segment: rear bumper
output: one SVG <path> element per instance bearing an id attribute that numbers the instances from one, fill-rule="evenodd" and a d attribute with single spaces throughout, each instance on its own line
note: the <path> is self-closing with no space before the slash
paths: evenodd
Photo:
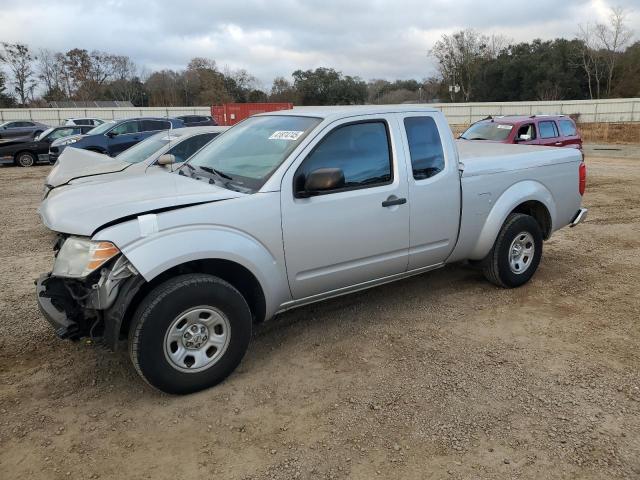
<path id="1" fill-rule="evenodd" d="M 573 219 L 570 224 L 570 227 L 574 227 L 581 223 L 586 219 L 588 211 L 588 209 L 584 208 L 580 208 Z"/>

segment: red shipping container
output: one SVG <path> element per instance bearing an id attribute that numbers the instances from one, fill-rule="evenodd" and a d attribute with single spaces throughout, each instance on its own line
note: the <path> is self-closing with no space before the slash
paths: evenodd
<path id="1" fill-rule="evenodd" d="M 293 103 L 228 103 L 221 105 L 216 105 L 211 107 L 211 113 L 218 125 L 227 126 L 231 126 L 248 117 L 255 114 L 266 112 L 293 109 Z"/>

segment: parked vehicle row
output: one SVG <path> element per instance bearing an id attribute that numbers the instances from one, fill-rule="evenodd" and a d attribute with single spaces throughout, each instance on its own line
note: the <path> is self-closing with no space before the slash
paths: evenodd
<path id="1" fill-rule="evenodd" d="M 64 126 L 62 127 L 55 127 L 46 129 L 34 138 L 26 138 L 22 137 L 7 140 L 0 143 L 0 164 L 15 164 L 24 167 L 29 167 L 39 163 L 49 163 L 49 150 L 52 143 L 59 139 L 63 139 L 72 135 L 78 135 L 85 134 L 93 128 L 92 126 Z"/>
<path id="2" fill-rule="evenodd" d="M 416 105 L 392 106 L 309 108 L 261 114 L 246 119 L 207 144 L 174 171 L 167 168 L 149 168 L 105 175 L 99 180 L 65 181 L 49 192 L 38 209 L 45 226 L 58 235 L 52 271 L 41 276 L 35 285 L 39 307 L 60 338 L 90 337 L 114 349 L 126 338 L 132 363 L 140 375 L 155 388 L 172 393 L 190 393 L 219 383 L 237 367 L 248 348 L 253 325 L 291 308 L 379 285 L 468 259 L 480 268 L 489 281 L 503 288 L 519 287 L 531 280 L 542 258 L 543 243 L 558 229 L 579 224 L 587 213 L 581 205 L 587 175 L 580 150 L 455 140 L 441 111 Z M 143 144 L 120 155 L 143 158 Z M 60 164 L 71 158 L 68 151 Z"/>
<path id="3" fill-rule="evenodd" d="M 25 167 L 48 161 L 54 163 L 65 148 L 73 143 L 75 148 L 82 148 L 114 156 L 158 131 L 184 127 L 215 126 L 216 122 L 211 116 L 197 115 L 187 115 L 174 118 L 165 118 L 149 117 L 107 121 L 88 117 L 63 119 L 63 127 L 83 127 L 71 130 L 53 126 L 54 134 L 51 128 L 41 123 L 30 121 L 16 121 L 6 122 L 0 125 L 0 164 L 13 164 Z M 46 136 L 40 135 L 45 131 L 50 133 Z M 12 139 L 9 144 L 6 139 Z"/>
<path id="4" fill-rule="evenodd" d="M 54 163 L 66 147 L 71 146 L 111 156 L 116 155 L 146 138 L 160 131 L 169 131 L 176 128 L 181 128 L 185 126 L 182 120 L 170 118 L 145 117 L 128 119 L 107 121 L 89 131 L 84 135 L 78 135 L 62 138 L 52 143 L 49 152 L 50 162 Z"/>
<path id="5" fill-rule="evenodd" d="M 145 173 L 149 167 L 158 168 L 167 168 L 171 170 L 185 161 L 201 148 L 230 127 L 217 127 L 195 127 L 174 129 L 157 133 L 121 153 L 114 158 L 94 152 L 72 148 L 65 153 L 64 161 L 58 162 L 51 171 L 45 180 L 44 199 L 55 188 L 66 185 L 90 182 L 102 182 L 113 179 L 119 174 Z"/>

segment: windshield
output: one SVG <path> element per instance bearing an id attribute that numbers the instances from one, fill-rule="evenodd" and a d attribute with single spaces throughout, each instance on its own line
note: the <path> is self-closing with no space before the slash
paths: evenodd
<path id="1" fill-rule="evenodd" d="M 38 135 L 35 139 L 37 141 L 39 141 L 43 139 L 48 135 L 55 129 L 53 128 L 49 128 Z"/>
<path id="2" fill-rule="evenodd" d="M 116 121 L 107 121 L 96 127 L 87 132 L 87 135 L 92 135 L 105 133 L 108 130 L 115 125 Z"/>
<path id="3" fill-rule="evenodd" d="M 129 163 L 138 163 L 147 159 L 170 142 L 178 139 L 178 136 L 169 136 L 166 132 L 158 133 L 126 150 L 117 156 L 118 159 Z"/>
<path id="4" fill-rule="evenodd" d="M 288 115 L 265 116 L 251 117 L 235 126 L 195 154 L 181 170 L 182 175 L 198 169 L 199 176 L 204 171 L 219 178 L 226 178 L 230 182 L 224 182 L 225 187 L 256 191 L 262 187 L 269 177 L 315 126 L 322 122 L 319 118 Z"/>
<path id="5" fill-rule="evenodd" d="M 480 140 L 503 141 L 507 139 L 513 127 L 513 124 L 506 124 L 491 122 L 481 122 L 473 125 L 466 130 L 461 136 L 461 138 L 469 140 Z"/>

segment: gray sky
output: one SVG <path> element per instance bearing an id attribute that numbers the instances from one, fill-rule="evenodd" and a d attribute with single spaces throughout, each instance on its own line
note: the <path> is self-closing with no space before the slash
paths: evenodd
<path id="1" fill-rule="evenodd" d="M 640 39 L 640 2 L 636 0 L 540 0 L 529 2 L 506 0 L 455 0 L 380 1 L 376 0 L 268 1 L 260 0 L 210 1 L 198 0 L 0 0 L 0 41 L 23 42 L 33 47 L 64 51 L 75 47 L 127 55 L 147 71 L 164 68 L 182 69 L 191 57 L 202 56 L 215 59 L 220 68 L 244 68 L 256 76 L 267 87 L 276 75 L 289 76 L 293 70 L 329 66 L 348 74 L 365 78 L 423 78 L 436 72 L 432 61 L 427 55 L 429 49 L 442 34 L 469 27 L 487 34 L 501 34 L 518 41 L 527 41 L 536 38 L 574 37 L 579 23 L 606 21 L 608 5 L 620 5 L 632 10 L 627 23 L 637 32 L 633 39 Z"/>

